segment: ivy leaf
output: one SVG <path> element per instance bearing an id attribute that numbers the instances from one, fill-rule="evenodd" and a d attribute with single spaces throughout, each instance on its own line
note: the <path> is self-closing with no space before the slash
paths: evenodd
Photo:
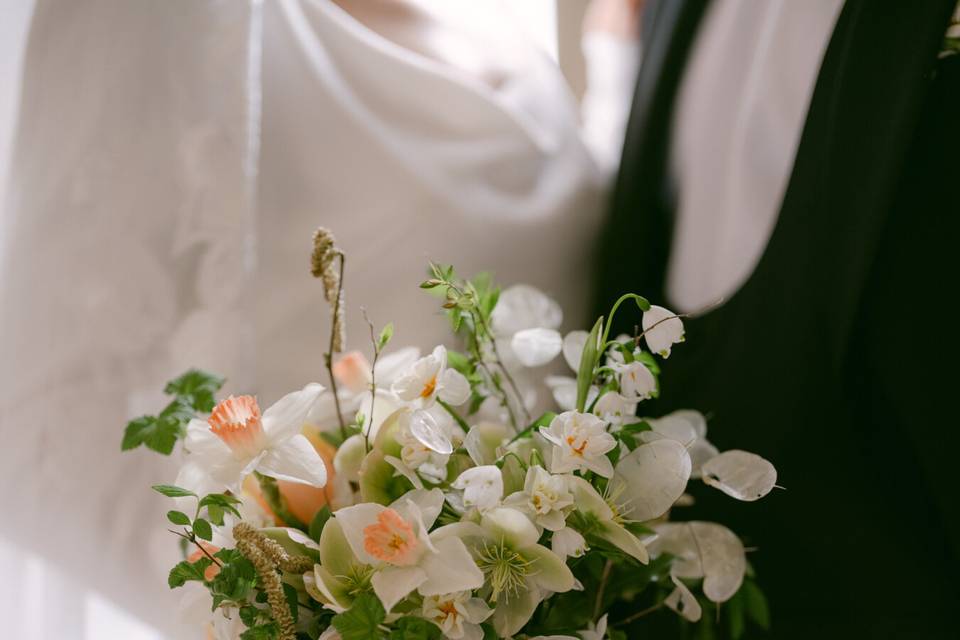
<path id="1" fill-rule="evenodd" d="M 347 611 L 337 615 L 332 620 L 333 626 L 337 629 L 343 640 L 371 640 L 384 638 L 378 628 L 385 618 L 385 612 L 379 600 L 374 594 L 364 593 L 355 600 L 352 607 Z"/>
<path id="2" fill-rule="evenodd" d="M 584 346 L 579 367 L 577 379 L 577 411 L 584 412 L 587 396 L 594 377 L 594 371 L 598 356 L 598 343 L 603 323 L 603 317 L 600 317 L 596 322 L 587 339 Z"/>
<path id="3" fill-rule="evenodd" d="M 249 628 L 240 635 L 240 640 L 275 640 L 279 638 L 280 628 L 276 622 L 269 623 Z"/>
<path id="4" fill-rule="evenodd" d="M 153 485 L 152 489 L 165 496 L 173 498 L 180 497 L 191 497 L 189 496 L 197 497 L 197 494 L 186 489 L 173 485 Z"/>
<path id="5" fill-rule="evenodd" d="M 404 616 L 396 621 L 396 625 L 389 635 L 390 640 L 438 640 L 443 637 L 440 628 L 431 622 L 419 617 L 411 616 Z"/>
<path id="6" fill-rule="evenodd" d="M 207 568 L 212 564 L 209 558 L 204 557 L 194 562 L 183 561 L 174 566 L 171 570 L 168 576 L 168 584 L 171 589 L 182 586 L 189 581 L 198 581 L 202 582 L 205 580 L 204 573 Z"/>
<path id="7" fill-rule="evenodd" d="M 225 379 L 215 374 L 196 369 L 191 369 L 177 378 L 167 383 L 163 393 L 174 396 L 184 401 L 196 411 L 204 413 L 211 411 L 215 405 L 214 395 L 223 385 Z"/>
<path id="8" fill-rule="evenodd" d="M 170 510 L 166 515 L 167 519 L 172 523 L 176 525 L 190 525 L 190 518 L 185 513 L 174 510 Z"/>

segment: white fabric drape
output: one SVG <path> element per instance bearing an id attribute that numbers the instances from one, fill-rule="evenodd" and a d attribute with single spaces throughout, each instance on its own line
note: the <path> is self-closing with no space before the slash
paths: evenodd
<path id="1" fill-rule="evenodd" d="M 352 346 L 366 347 L 358 306 L 364 304 L 377 323 L 396 322 L 396 342 L 430 347 L 447 335 L 435 301 L 416 289 L 428 259 L 454 263 L 465 273 L 492 268 L 503 282 L 529 281 L 559 298 L 576 324 L 584 308 L 589 258 L 605 178 L 579 135 L 578 109 L 554 63 L 501 20 L 496 1 L 485 5 L 486 20 L 457 26 L 469 35 L 459 42 L 476 52 L 497 51 L 505 73 L 494 83 L 479 81 L 459 68 L 405 50 L 362 26 L 328 0 L 83 0 L 38 0 L 26 52 L 23 92 L 4 213 L 5 241 L 0 254 L 0 470 L 4 519 L 0 524 L 5 578 L 36 571 L 36 558 L 46 565 L 50 604 L 68 618 L 48 629 L 60 639 L 83 638 L 89 591 L 97 591 L 171 637 L 191 637 L 171 616 L 178 595 L 165 587 L 165 574 L 178 552 L 161 515 L 170 507 L 147 487 L 174 478 L 176 462 L 142 451 L 120 455 L 121 426 L 132 416 L 160 408 L 162 382 L 191 364 L 225 373 L 233 390 L 258 390 L 264 403 L 321 376 L 326 312 L 307 270 L 311 231 L 320 224 L 333 228 L 349 257 L 346 284 Z M 611 121 L 607 148 L 623 125 Z"/>

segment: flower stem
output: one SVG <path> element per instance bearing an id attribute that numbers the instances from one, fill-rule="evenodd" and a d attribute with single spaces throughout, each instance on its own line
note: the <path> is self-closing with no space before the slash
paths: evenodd
<path id="1" fill-rule="evenodd" d="M 345 254 L 337 252 L 340 261 L 339 275 L 336 298 L 333 304 L 333 309 L 331 323 L 329 347 L 328 352 L 324 354 L 325 363 L 330 383 L 330 388 L 333 395 L 337 417 L 340 429 L 341 440 L 345 440 L 347 436 L 346 425 L 342 414 L 336 382 L 333 372 L 333 358 L 336 342 L 336 337 L 343 319 L 338 320 L 338 316 L 341 312 L 340 307 L 345 267 Z"/>
<path id="2" fill-rule="evenodd" d="M 600 582 L 598 588 L 594 607 L 593 620 L 595 621 L 599 618 L 602 608 L 605 588 L 610 576 L 613 566 L 612 560 L 608 559 L 605 564 Z"/>

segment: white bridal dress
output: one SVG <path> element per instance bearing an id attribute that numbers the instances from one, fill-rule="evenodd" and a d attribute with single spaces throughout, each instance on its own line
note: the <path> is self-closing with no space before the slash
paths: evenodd
<path id="1" fill-rule="evenodd" d="M 328 314 L 308 270 L 311 233 L 319 224 L 332 228 L 346 254 L 350 346 L 368 347 L 358 307 L 363 304 L 376 324 L 396 323 L 395 342 L 429 348 L 447 335 L 435 301 L 417 289 L 428 260 L 454 263 L 465 274 L 491 268 L 503 282 L 525 281 L 542 288 L 564 304 L 567 326 L 583 322 L 590 250 L 612 161 L 616 157 L 633 78 L 629 55 L 592 61 L 596 115 L 582 136 L 579 109 L 555 63 L 523 35 L 500 2 L 461 2 L 460 10 L 438 14 L 431 56 L 413 51 L 364 26 L 330 0 L 83 0 L 37 0 L 25 52 L 22 93 L 3 212 L 0 257 L 0 552 L 5 626 L 15 638 L 92 638 L 90 598 L 105 598 L 171 637 L 189 637 L 175 621 L 177 594 L 166 589 L 165 574 L 178 552 L 162 516 L 169 506 L 147 487 L 174 479 L 177 463 L 143 450 L 120 455 L 120 439 L 126 419 L 162 407 L 162 383 L 192 364 L 226 374 L 232 391 L 255 391 L 268 404 L 280 394 L 324 377 L 322 361 Z"/>

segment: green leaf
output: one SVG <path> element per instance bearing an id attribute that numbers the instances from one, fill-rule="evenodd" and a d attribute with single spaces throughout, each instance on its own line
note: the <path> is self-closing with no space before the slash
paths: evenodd
<path id="1" fill-rule="evenodd" d="M 332 515 L 332 513 L 328 505 L 326 505 L 316 513 L 311 522 L 308 528 L 308 534 L 311 539 L 318 543 L 324 527 Z"/>
<path id="2" fill-rule="evenodd" d="M 212 528 L 209 522 L 202 518 L 197 518 L 193 523 L 193 530 L 195 535 L 203 540 L 210 541 L 212 538 Z"/>
<path id="3" fill-rule="evenodd" d="M 383 349 L 391 339 L 394 333 L 394 326 L 392 322 L 390 322 L 383 328 L 379 336 L 377 343 L 377 350 L 379 351 Z"/>
<path id="4" fill-rule="evenodd" d="M 213 595 L 232 601 L 243 601 L 256 584 L 257 578 L 255 569 L 251 562 L 244 557 L 240 552 L 234 549 L 222 549 L 213 555 L 221 561 L 222 565 L 219 572 L 210 583 L 210 590 Z"/>
<path id="5" fill-rule="evenodd" d="M 594 377 L 594 371 L 598 357 L 598 342 L 603 323 L 602 315 L 596 322 L 587 339 L 584 347 L 579 367 L 577 379 L 577 410 L 583 412 L 585 407 L 587 396 Z"/>
<path id="6" fill-rule="evenodd" d="M 298 593 L 295 587 L 286 583 L 282 583 L 283 592 L 289 608 L 294 622 L 299 621 L 299 614 Z"/>
<path id="7" fill-rule="evenodd" d="M 740 592 L 727 601 L 725 608 L 729 634 L 731 640 L 740 640 L 743 636 L 745 629 L 744 600 Z"/>
<path id="8" fill-rule="evenodd" d="M 152 416 L 143 416 L 128 423 L 126 427 L 122 443 L 122 450 L 126 451 L 137 447 L 142 444 L 155 451 L 164 455 L 170 455 L 177 441 L 183 433 L 182 423 L 177 419 L 169 417 L 163 418 Z"/>
<path id="9" fill-rule="evenodd" d="M 280 628 L 276 622 L 269 622 L 269 623 L 249 628 L 240 635 L 240 640 L 276 640 L 280 634 Z"/>
<path id="10" fill-rule="evenodd" d="M 184 513 L 176 510 L 172 510 L 166 513 L 167 519 L 172 523 L 176 525 L 190 525 L 190 518 Z"/>
<path id="11" fill-rule="evenodd" d="M 215 374 L 196 369 L 191 369 L 177 378 L 167 383 L 164 392 L 183 400 L 196 411 L 205 413 L 211 411 L 215 405 L 214 395 L 223 385 L 225 379 Z"/>
<path id="12" fill-rule="evenodd" d="M 395 627 L 391 632 L 389 636 L 390 640 L 438 640 L 443 637 L 440 628 L 436 625 L 423 618 L 412 616 L 404 616 L 396 621 Z"/>
<path id="13" fill-rule="evenodd" d="M 186 489 L 173 485 L 153 485 L 152 489 L 165 496 L 173 498 L 180 497 L 197 497 L 197 494 Z"/>
<path id="14" fill-rule="evenodd" d="M 370 593 L 364 593 L 357 598 L 350 609 L 335 616 L 332 620 L 333 625 L 340 634 L 343 640 L 369 640 L 378 639 L 383 637 L 378 628 L 385 618 L 385 612 L 378 598 Z"/>
<path id="15" fill-rule="evenodd" d="M 650 302 L 642 296 L 634 295 L 633 297 L 637 305 L 641 310 L 645 312 L 650 310 L 651 306 Z"/>
<path id="16" fill-rule="evenodd" d="M 758 626 L 765 630 L 769 629 L 770 623 L 770 617 L 769 608 L 766 597 L 760 588 L 751 580 L 745 580 L 739 592 L 743 594 L 746 613 L 749 619 Z"/>
<path id="17" fill-rule="evenodd" d="M 168 584 L 171 589 L 179 587 L 190 581 L 204 581 L 204 571 L 212 564 L 209 558 L 203 557 L 195 562 L 182 561 L 175 566 L 171 570 L 168 576 Z"/>

